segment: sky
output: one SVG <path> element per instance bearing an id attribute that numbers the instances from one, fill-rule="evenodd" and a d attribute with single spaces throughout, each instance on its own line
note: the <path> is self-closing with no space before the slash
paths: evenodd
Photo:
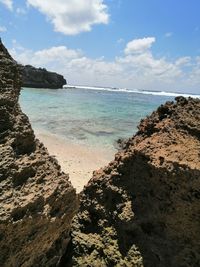
<path id="1" fill-rule="evenodd" d="M 38 67 L 44 67 L 51 71 L 55 71 L 64 75 L 69 84 L 93 86 L 105 86 L 134 89 L 168 91 L 200 94 L 200 0 L 84 0 L 0 0 L 0 37 L 13 57 L 20 63 L 32 65 Z"/>

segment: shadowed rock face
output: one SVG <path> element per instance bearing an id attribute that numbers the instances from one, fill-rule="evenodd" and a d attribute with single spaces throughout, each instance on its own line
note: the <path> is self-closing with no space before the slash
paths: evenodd
<path id="1" fill-rule="evenodd" d="M 40 68 L 36 68 L 32 66 L 28 65 L 24 66 L 20 66 L 20 67 L 22 74 L 22 87 L 41 88 L 59 89 L 62 88 L 66 83 L 66 81 L 63 76 L 54 72 L 47 71 L 46 69 Z"/>
<path id="2" fill-rule="evenodd" d="M 174 103 L 169 102 L 162 106 L 149 117 L 140 122 L 138 133 L 126 143 L 125 148 L 115 156 L 115 160 L 102 170 L 96 172 L 81 194 L 79 211 L 73 223 L 72 232 L 72 241 L 66 256 L 62 261 L 61 266 L 122 266 L 171 267 L 195 267 L 200 266 L 200 100 L 180 98 Z"/>
<path id="3" fill-rule="evenodd" d="M 49 155 L 43 144 L 36 140 L 33 131 L 26 115 L 23 114 L 18 104 L 21 82 L 19 75 L 19 68 L 0 41 L 0 266 L 5 267 L 56 266 L 65 251 L 70 239 L 69 234 L 72 219 L 77 207 L 77 200 L 75 191 L 68 180 L 68 176 L 61 171 L 60 167 L 55 159 Z"/>

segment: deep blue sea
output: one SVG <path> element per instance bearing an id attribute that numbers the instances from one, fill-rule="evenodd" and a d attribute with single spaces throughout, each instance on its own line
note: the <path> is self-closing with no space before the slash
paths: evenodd
<path id="1" fill-rule="evenodd" d="M 131 137 L 136 131 L 140 120 L 157 108 L 161 104 L 169 100 L 174 100 L 176 94 L 159 92 L 142 92 L 126 90 L 122 90 L 99 88 L 88 88 L 79 87 L 75 88 L 71 88 L 54 90 L 50 89 L 35 89 L 25 88 L 21 91 L 20 102 L 22 109 L 28 116 L 32 124 L 34 130 L 38 132 L 43 132 L 53 134 L 74 142 L 94 146 L 105 148 L 112 148 L 117 139 Z"/>

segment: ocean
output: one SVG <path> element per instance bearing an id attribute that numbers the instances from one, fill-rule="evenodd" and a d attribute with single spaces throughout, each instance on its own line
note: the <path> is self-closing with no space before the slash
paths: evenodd
<path id="1" fill-rule="evenodd" d="M 142 118 L 148 115 L 161 104 L 167 101 L 171 101 L 180 94 L 174 93 L 161 92 L 151 91 L 153 92 L 146 91 L 132 90 L 111 88 L 93 87 L 69 86 L 68 88 L 55 90 L 49 89 L 34 89 L 26 88 L 22 89 L 20 97 L 20 102 L 23 112 L 27 114 L 29 118 L 33 128 L 37 132 L 51 134 L 61 137 L 71 142 L 83 144 L 88 146 L 112 149 L 116 146 L 116 141 L 120 138 L 130 138 L 137 130 L 137 126 Z"/>

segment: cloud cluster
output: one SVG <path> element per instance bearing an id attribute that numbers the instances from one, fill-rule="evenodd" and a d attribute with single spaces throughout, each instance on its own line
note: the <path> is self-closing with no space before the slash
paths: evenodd
<path id="1" fill-rule="evenodd" d="M 94 24 L 107 24 L 109 20 L 109 16 L 107 10 L 107 6 L 103 2 L 103 0 L 63 0 L 27 0 L 28 5 L 33 7 L 37 9 L 47 17 L 51 22 L 54 26 L 55 31 L 61 32 L 67 35 L 74 35 L 86 31 L 90 31 Z"/>
<path id="2" fill-rule="evenodd" d="M 27 50 L 14 43 L 14 48 L 10 51 L 14 58 L 24 64 L 31 64 L 40 67 L 45 67 L 50 70 L 56 71 L 63 74 L 67 79 L 70 84 L 94 85 L 122 87 L 137 89 L 179 91 L 188 91 L 190 88 L 194 93 L 200 91 L 197 86 L 200 84 L 200 57 L 193 60 L 189 57 L 182 57 L 172 61 L 170 61 L 165 58 L 158 58 L 154 56 L 151 50 L 151 46 L 155 41 L 155 37 L 148 37 L 146 38 L 133 40 L 125 46 L 123 56 L 117 57 L 112 61 L 107 61 L 103 58 L 99 58 L 93 59 L 85 56 L 82 51 L 70 49 L 65 46 L 50 47 L 52 48 L 36 51 Z"/>
<path id="3" fill-rule="evenodd" d="M 4 4 L 8 9 L 12 10 L 13 8 L 13 4 L 12 0 L 0 0 L 0 3 Z"/>
<path id="4" fill-rule="evenodd" d="M 137 39 L 133 40 L 127 44 L 125 50 L 125 54 L 129 54 L 142 53 L 147 50 L 151 48 L 152 45 L 155 41 L 155 37 L 145 37 L 147 38 Z"/>
<path id="5" fill-rule="evenodd" d="M 91 30 L 93 25 L 98 24 L 108 24 L 109 21 L 109 17 L 107 5 L 104 2 L 104 0 L 58 0 L 26 0 L 27 7 L 32 7 L 36 9 L 47 17 L 48 21 L 52 23 L 55 31 L 60 32 L 67 35 L 74 35 L 78 34 L 82 32 L 86 32 Z M 8 9 L 17 13 L 23 15 L 27 13 L 27 8 L 18 7 L 14 10 L 13 7 L 13 0 L 0 0 L 0 3 L 4 4 Z"/>

